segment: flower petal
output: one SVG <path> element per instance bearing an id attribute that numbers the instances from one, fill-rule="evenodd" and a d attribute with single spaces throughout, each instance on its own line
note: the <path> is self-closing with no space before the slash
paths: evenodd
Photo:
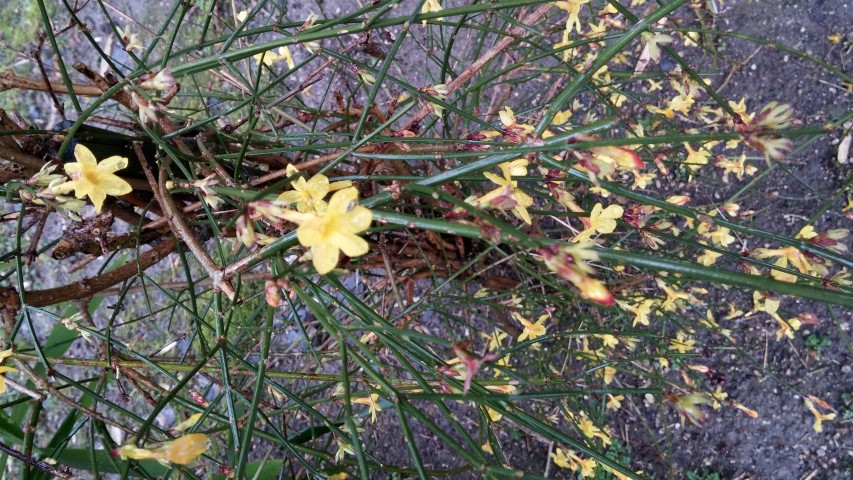
<path id="1" fill-rule="evenodd" d="M 326 237 L 322 220 L 312 216 L 314 219 L 304 222 L 297 230 L 297 238 L 302 245 L 312 247 L 328 241 Z"/>
<path id="2" fill-rule="evenodd" d="M 327 215 L 336 215 L 344 213 L 350 210 L 353 202 L 357 201 L 358 195 L 356 188 L 350 187 L 336 192 L 331 198 L 329 202 Z"/>
<path id="3" fill-rule="evenodd" d="M 357 257 L 366 254 L 369 249 L 369 243 L 362 238 L 354 234 L 341 232 L 333 235 L 331 241 L 336 247 L 341 249 L 348 257 Z"/>
<path id="4" fill-rule="evenodd" d="M 127 194 L 131 192 L 132 188 L 130 184 L 121 178 L 111 173 L 109 174 L 105 174 L 99 177 L 101 189 L 108 195 L 119 196 Z"/>
<path id="5" fill-rule="evenodd" d="M 330 243 L 322 243 L 312 247 L 313 259 L 313 264 L 319 274 L 326 274 L 333 270 L 337 264 L 339 257 L 339 251 L 338 247 Z"/>
<path id="6" fill-rule="evenodd" d="M 302 192 L 296 191 L 286 191 L 279 195 L 280 196 L 276 199 L 289 205 L 304 201 L 305 196 Z"/>
<path id="7" fill-rule="evenodd" d="M 359 233 L 368 229 L 372 221 L 372 212 L 368 209 L 361 206 L 357 206 L 352 211 L 347 214 L 344 222 L 342 222 L 341 230 L 346 233 Z"/>
<path id="8" fill-rule="evenodd" d="M 75 158 L 82 168 L 95 168 L 97 165 L 97 161 L 93 153 L 85 146 L 79 143 L 77 143 L 74 150 Z"/>
<path id="9" fill-rule="evenodd" d="M 109 173 L 113 173 L 118 170 L 125 169 L 128 165 L 128 159 L 124 157 L 114 156 L 106 158 L 97 165 L 97 169 L 99 174 Z"/>
<path id="10" fill-rule="evenodd" d="M 99 186 L 92 185 L 92 186 L 88 191 L 88 195 L 96 209 L 96 212 L 100 214 L 106 195 L 105 191 Z"/>

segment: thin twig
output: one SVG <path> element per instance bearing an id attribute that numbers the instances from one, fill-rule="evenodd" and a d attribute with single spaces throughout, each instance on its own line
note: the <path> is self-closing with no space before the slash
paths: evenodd
<path id="1" fill-rule="evenodd" d="M 1 442 L 0 443 L 0 451 L 26 464 L 37 468 L 58 478 L 70 480 L 82 480 L 82 478 L 77 477 L 70 473 L 70 469 L 66 466 L 56 467 L 46 462 L 41 461 L 16 450 Z"/>
<path id="2" fill-rule="evenodd" d="M 148 164 L 139 142 L 134 142 L 134 150 L 149 182 L 155 194 L 155 198 L 165 214 L 167 221 L 177 236 L 190 250 L 208 274 L 214 287 L 223 292 L 232 302 L 236 300 L 236 293 L 229 280 L 224 277 L 222 268 L 215 264 L 194 235 L 183 221 L 182 214 L 175 205 L 166 186 L 168 178 L 166 170 L 161 168 L 159 174 L 159 181 L 155 181 L 153 174 Z"/>

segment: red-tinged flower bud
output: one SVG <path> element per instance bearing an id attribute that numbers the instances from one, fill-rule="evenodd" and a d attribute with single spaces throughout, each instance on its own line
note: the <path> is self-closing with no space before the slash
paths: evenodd
<path id="1" fill-rule="evenodd" d="M 267 303 L 270 307 L 275 308 L 279 307 L 283 305 L 283 301 L 281 297 L 279 287 L 275 281 L 269 279 L 265 281 L 264 292 L 265 290 L 265 298 Z"/>
<path id="2" fill-rule="evenodd" d="M 209 406 L 209 402 L 207 402 L 203 396 L 198 392 L 194 390 L 189 390 L 189 394 L 192 400 L 198 405 L 205 408 Z"/>

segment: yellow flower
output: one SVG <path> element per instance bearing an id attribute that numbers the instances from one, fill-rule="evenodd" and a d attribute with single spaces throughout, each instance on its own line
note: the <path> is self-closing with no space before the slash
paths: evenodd
<path id="1" fill-rule="evenodd" d="M 420 13 L 424 14 L 434 12 L 438 12 L 442 10 L 441 5 L 438 0 L 425 0 L 422 6 Z M 427 20 L 423 20 L 422 23 L 425 27 Z M 437 19 L 441 20 L 442 16 Z"/>
<path id="2" fill-rule="evenodd" d="M 587 4 L 590 0 L 569 0 L 565 1 L 559 1 L 555 2 L 555 6 L 566 11 L 569 15 L 566 22 L 566 31 L 572 32 L 575 28 L 579 34 L 581 30 L 581 23 L 579 17 L 580 10 L 583 4 Z"/>
<path id="3" fill-rule="evenodd" d="M 487 340 L 488 344 L 487 348 L 490 353 L 501 348 L 503 339 L 505 339 L 508 335 L 508 334 L 495 328 L 492 333 L 492 334 L 480 333 L 480 336 Z"/>
<path id="4" fill-rule="evenodd" d="M 500 186 L 476 200 L 481 206 L 504 210 L 511 209 L 514 215 L 529 225 L 532 220 L 526 208 L 533 205 L 533 198 L 517 188 L 518 182 L 511 179 L 514 177 L 527 175 L 528 159 L 520 159 L 509 162 L 497 165 L 502 170 L 503 178 L 489 172 L 484 172 L 483 175 L 491 181 Z"/>
<path id="5" fill-rule="evenodd" d="M 290 184 L 293 190 L 282 193 L 277 200 L 289 204 L 296 204 L 297 211 L 304 213 L 315 213 L 321 216 L 325 214 L 327 208 L 327 204 L 324 199 L 329 192 L 335 191 L 352 186 L 352 182 L 348 181 L 330 183 L 327 177 L 322 174 L 318 174 L 307 180 L 301 176 Z M 286 169 L 288 176 L 298 173 L 297 169 L 289 164 Z"/>
<path id="6" fill-rule="evenodd" d="M 593 440 L 596 438 L 602 439 L 604 445 L 611 445 L 611 440 L 608 434 L 598 427 L 588 418 L 583 418 L 579 420 L 577 427 L 587 439 Z"/>
<path id="7" fill-rule="evenodd" d="M 278 54 L 274 53 L 270 50 L 254 55 L 253 57 L 259 64 L 262 63 L 267 66 L 271 66 L 275 63 L 282 61 L 286 61 L 289 69 L 295 68 L 295 64 L 290 51 L 287 46 L 278 47 Z"/>
<path id="8" fill-rule="evenodd" d="M 689 338 L 685 332 L 679 331 L 676 336 L 676 339 L 670 339 L 670 347 L 674 350 L 678 351 L 679 353 L 684 354 L 694 349 L 695 340 Z"/>
<path id="9" fill-rule="evenodd" d="M 832 420 L 836 417 L 835 413 L 822 414 L 815 406 L 816 403 L 825 409 L 831 408 L 827 403 L 812 395 L 808 395 L 804 402 L 807 408 L 811 411 L 815 418 L 815 421 L 812 428 L 817 432 L 822 432 L 822 422 L 825 420 Z"/>
<path id="10" fill-rule="evenodd" d="M 538 320 L 534 323 L 531 322 L 516 312 L 512 312 L 512 316 L 524 326 L 524 330 L 519 336 L 517 340 L 520 342 L 529 338 L 530 340 L 537 338 L 546 334 L 546 328 L 543 322 L 549 318 L 549 314 L 541 315 Z"/>
<path id="11" fill-rule="evenodd" d="M 376 412 L 382 411 L 381 406 L 377 402 L 379 395 L 373 392 L 369 397 L 365 398 L 361 398 L 351 399 L 351 403 L 362 404 L 368 405 L 371 416 L 371 421 L 374 422 L 376 421 Z"/>
<path id="12" fill-rule="evenodd" d="M 351 257 L 363 256 L 369 249 L 368 242 L 356 235 L 368 229 L 372 220 L 372 212 L 366 208 L 357 205 L 358 191 L 351 187 L 336 192 L 330 200 L 325 214 L 320 216 L 292 211 L 285 211 L 283 217 L 298 224 L 297 237 L 302 246 L 310 247 L 313 258 L 313 263 L 319 274 L 327 274 L 337 265 L 340 251 Z"/>
<path id="13" fill-rule="evenodd" d="M 106 195 L 120 196 L 132 192 L 132 187 L 125 181 L 113 173 L 128 166 L 128 159 L 124 157 L 112 156 L 98 163 L 92 152 L 86 147 L 78 143 L 75 147 L 74 153 L 77 162 L 68 163 L 63 167 L 71 180 L 57 188 L 64 192 L 74 189 L 76 198 L 89 197 L 96 208 L 96 212 L 100 213 Z"/>
<path id="14" fill-rule="evenodd" d="M 198 433 L 192 433 L 178 438 L 155 449 L 149 449 L 139 448 L 132 444 L 125 445 L 118 449 L 118 454 L 123 460 L 128 458 L 137 460 L 146 459 L 154 459 L 163 462 L 169 462 L 182 465 L 187 465 L 195 461 L 198 457 L 206 452 L 209 447 L 209 440 L 206 434 Z"/>
<path id="15" fill-rule="evenodd" d="M 5 379 L 3 374 L 10 372 L 16 372 L 17 370 L 16 368 L 4 366 L 0 366 L 0 395 L 6 391 L 6 386 Z M 0 352 L 0 364 L 7 358 L 12 355 L 12 349 L 8 349 Z"/>
<path id="16" fill-rule="evenodd" d="M 624 212 L 623 208 L 618 205 L 611 205 L 604 209 L 601 203 L 597 203 L 593 208 L 588 219 L 588 225 L 586 229 L 578 234 L 573 240 L 575 243 L 588 240 L 594 233 L 607 234 L 612 233 L 616 227 L 616 219 L 621 218 Z"/>
<path id="17" fill-rule="evenodd" d="M 621 403 L 624 399 L 624 395 L 615 395 L 607 394 L 608 399 L 606 405 L 606 409 L 611 410 L 616 410 L 621 408 Z"/>
<path id="18" fill-rule="evenodd" d="M 583 459 L 577 455 L 573 450 L 565 450 L 561 448 L 557 448 L 554 453 L 550 455 L 557 467 L 576 471 L 580 470 L 581 477 L 585 478 L 593 476 L 595 467 L 597 466 L 597 462 L 593 459 Z"/>
<path id="19" fill-rule="evenodd" d="M 705 266 L 709 266 L 713 265 L 722 254 L 714 251 L 708 250 L 704 250 L 704 253 L 697 258 L 698 262 Z"/>
<path id="20" fill-rule="evenodd" d="M 654 304 L 654 301 L 649 299 L 643 299 L 643 301 L 637 304 L 633 305 L 623 302 L 618 302 L 619 306 L 635 315 L 632 325 L 634 328 L 639 323 L 648 326 L 649 324 L 649 316 L 651 312 L 651 308 Z"/>

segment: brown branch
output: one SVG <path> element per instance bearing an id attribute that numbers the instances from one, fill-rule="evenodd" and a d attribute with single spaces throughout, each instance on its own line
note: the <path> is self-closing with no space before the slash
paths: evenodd
<path id="1" fill-rule="evenodd" d="M 70 473 L 70 468 L 66 466 L 57 467 L 46 462 L 41 461 L 16 450 L 1 442 L 0 443 L 0 451 L 30 466 L 37 468 L 58 478 L 72 480 L 83 480 L 79 477 L 77 477 Z"/>
<path id="2" fill-rule="evenodd" d="M 155 195 L 156 200 L 161 207 L 170 226 L 177 236 L 190 250 L 208 274 L 215 288 L 223 292 L 232 302 L 236 300 L 236 293 L 229 280 L 224 277 L 222 269 L 213 261 L 195 236 L 184 222 L 182 214 L 174 203 L 166 186 L 168 175 L 164 168 L 160 169 L 158 182 L 156 181 L 139 142 L 134 142 L 134 148 L 135 152 Z"/>
<path id="3" fill-rule="evenodd" d="M 13 89 L 18 89 L 48 92 L 61 93 L 65 94 L 69 93 L 67 88 L 62 82 L 51 82 L 48 84 L 44 82 L 16 75 L 10 70 L 0 72 L 0 92 Z M 102 91 L 97 86 L 77 84 L 72 84 L 72 89 L 75 94 L 81 96 L 91 96 L 98 97 L 102 95 Z"/>
<path id="4" fill-rule="evenodd" d="M 89 278 L 71 284 L 49 289 L 26 292 L 26 304 L 35 307 L 43 307 L 89 296 L 113 286 L 150 267 L 164 258 L 176 248 L 178 241 L 174 238 L 168 238 L 155 247 L 142 253 L 137 259 L 99 276 Z M 3 294 L 9 294 L 16 291 L 13 289 L 2 289 Z"/>

